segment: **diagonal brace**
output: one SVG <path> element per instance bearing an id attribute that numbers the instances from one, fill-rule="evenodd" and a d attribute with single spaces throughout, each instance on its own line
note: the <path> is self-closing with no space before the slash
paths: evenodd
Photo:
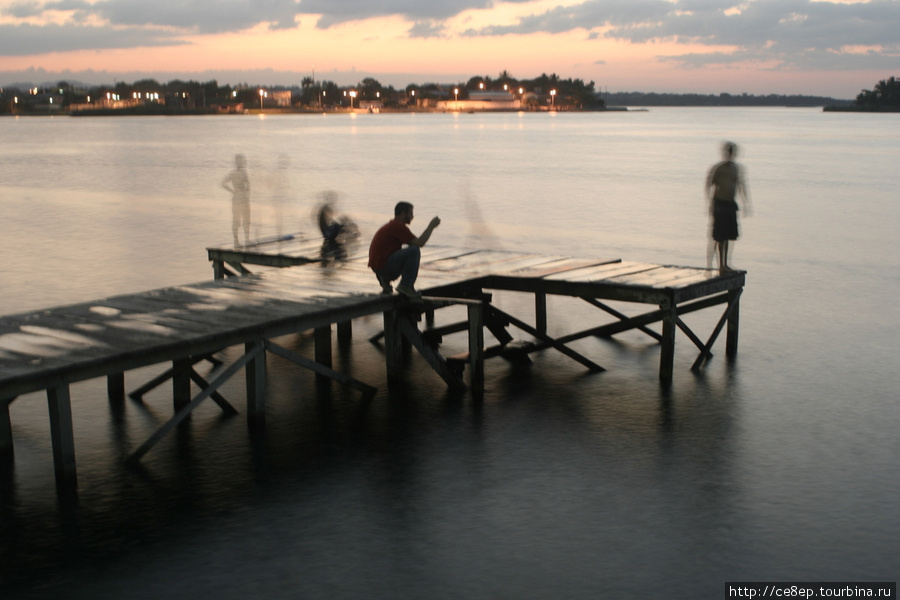
<path id="1" fill-rule="evenodd" d="M 235 415 L 239 414 L 237 410 L 220 394 L 216 390 L 210 394 L 211 399 L 219 405 L 226 414 L 231 415 Z M 201 376 L 195 369 L 191 368 L 190 377 L 201 389 L 207 389 L 210 385 L 206 379 Z"/>
<path id="2" fill-rule="evenodd" d="M 420 354 L 446 383 L 452 388 L 459 389 L 465 389 L 466 385 L 461 378 L 457 376 L 447 363 L 446 359 L 442 356 L 431 346 L 424 341 L 422 334 L 407 315 L 397 313 L 397 325 L 400 332 L 417 350 Z"/>
<path id="3" fill-rule="evenodd" d="M 588 303 L 600 309 L 617 318 L 621 321 L 628 321 L 629 317 L 626 315 L 603 303 L 602 303 L 594 298 L 583 296 L 581 298 Z M 637 325 L 636 328 L 653 338 L 658 342 L 662 342 L 662 336 L 657 332 L 642 325 Z"/>
<path id="4" fill-rule="evenodd" d="M 264 351 L 264 345 L 260 344 L 254 349 L 246 353 L 221 373 L 203 390 L 188 403 L 184 406 L 168 421 L 161 427 L 133 453 L 126 459 L 126 463 L 136 463 L 166 435 L 179 424 L 204 400 L 209 397 L 220 387 L 260 353 Z"/>
<path id="5" fill-rule="evenodd" d="M 489 304 L 486 309 L 493 315 L 499 314 L 511 324 L 540 340 L 548 346 L 556 349 L 562 353 L 585 366 L 592 371 L 600 372 L 606 369 L 571 349 L 561 342 L 545 334 L 540 333 L 538 330 Z"/>
<path id="6" fill-rule="evenodd" d="M 712 357 L 710 349 L 715 342 L 722 329 L 727 322 L 729 317 L 738 305 L 742 290 L 736 290 L 732 297 L 729 298 L 728 305 L 722 316 L 719 320 L 707 343 L 701 347 L 701 352 L 690 369 L 695 371 L 699 369 L 705 361 Z"/>
<path id="7" fill-rule="evenodd" d="M 267 350 L 301 366 L 340 383 L 359 390 L 363 393 L 365 397 L 371 397 L 377 392 L 377 388 L 364 383 L 349 376 L 334 370 L 320 363 L 302 356 L 267 339 L 265 345 Z"/>

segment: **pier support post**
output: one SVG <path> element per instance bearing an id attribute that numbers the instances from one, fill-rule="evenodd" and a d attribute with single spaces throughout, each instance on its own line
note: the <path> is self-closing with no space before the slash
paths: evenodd
<path id="1" fill-rule="evenodd" d="M 319 327 L 314 330 L 315 353 L 315 361 L 329 368 L 332 367 L 333 356 L 332 335 L 331 324 L 325 326 Z M 317 373 L 317 381 L 321 383 L 329 381 L 329 378 Z"/>
<path id="2" fill-rule="evenodd" d="M 13 455 L 13 444 L 9 406 L 15 398 L 0 398 L 0 459 L 11 458 Z"/>
<path id="3" fill-rule="evenodd" d="M 484 304 L 467 304 L 470 380 L 470 386 L 473 394 L 482 395 L 484 388 Z"/>
<path id="4" fill-rule="evenodd" d="M 332 345 L 332 332 L 330 324 L 325 326 L 319 327 L 314 330 L 315 352 L 316 361 L 327 366 L 331 366 L 333 350 Z"/>
<path id="5" fill-rule="evenodd" d="M 535 292 L 535 329 L 542 335 L 546 335 L 547 331 L 547 295 L 543 292 Z"/>
<path id="6" fill-rule="evenodd" d="M 245 345 L 245 354 L 252 355 L 245 368 L 247 392 L 247 410 L 248 424 L 254 427 L 264 425 L 265 419 L 266 358 L 265 340 L 256 340 Z"/>
<path id="7" fill-rule="evenodd" d="M 726 356 L 729 358 L 736 356 L 738 345 L 739 319 L 739 306 L 742 289 L 730 290 L 728 293 L 728 301 L 730 309 L 730 313 L 728 318 L 726 338 Z"/>
<path id="8" fill-rule="evenodd" d="M 344 346 L 348 345 L 352 339 L 352 320 L 337 322 L 337 336 L 339 345 Z"/>
<path id="9" fill-rule="evenodd" d="M 659 375 L 660 382 L 666 385 L 671 384 L 673 379 L 674 359 L 675 337 L 677 329 L 677 308 L 674 301 L 670 300 L 659 305 L 664 314 L 662 321 L 662 333 L 660 358 Z"/>
<path id="10" fill-rule="evenodd" d="M 220 260 L 213 260 L 212 264 L 214 272 L 214 279 L 224 279 L 226 274 L 224 264 L 224 262 Z"/>
<path id="11" fill-rule="evenodd" d="M 384 347 L 387 375 L 389 379 L 394 379 L 399 378 L 401 370 L 402 360 L 402 338 L 399 328 L 399 320 L 397 310 L 389 310 L 384 313 Z"/>
<path id="12" fill-rule="evenodd" d="M 111 402 L 122 403 L 125 398 L 125 381 L 124 372 L 107 375 L 107 385 L 108 397 Z"/>
<path id="13" fill-rule="evenodd" d="M 47 389 L 47 393 L 56 481 L 59 489 L 64 489 L 75 486 L 77 480 L 70 393 L 67 383 Z"/>
<path id="14" fill-rule="evenodd" d="M 173 388 L 173 398 L 174 408 L 176 412 L 191 402 L 191 380 L 190 376 L 191 372 L 192 364 L 190 357 L 173 360 L 172 380 Z"/>

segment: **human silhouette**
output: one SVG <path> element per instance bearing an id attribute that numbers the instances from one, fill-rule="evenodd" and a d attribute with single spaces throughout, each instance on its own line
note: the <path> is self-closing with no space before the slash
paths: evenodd
<path id="1" fill-rule="evenodd" d="M 232 207 L 233 221 L 232 226 L 235 248 L 240 246 L 238 234 L 240 228 L 243 228 L 245 244 L 249 246 L 250 216 L 250 183 L 246 167 L 247 163 L 246 158 L 243 154 L 236 154 L 235 159 L 235 168 L 221 182 L 222 187 L 232 193 Z"/>
<path id="2" fill-rule="evenodd" d="M 368 266 L 373 270 L 381 286 L 384 294 L 392 294 L 391 282 L 399 277 L 400 281 L 397 292 L 415 301 L 421 301 L 422 296 L 414 287 L 419 269 L 421 249 L 431 237 L 433 231 L 441 222 L 439 217 L 435 216 L 420 236 L 415 236 L 408 227 L 414 217 L 414 208 L 411 203 L 402 201 L 396 204 L 394 211 L 394 219 L 381 227 L 373 237 L 370 245 Z"/>
<path id="3" fill-rule="evenodd" d="M 706 194 L 709 199 L 709 211 L 711 223 L 710 232 L 711 240 L 707 255 L 707 265 L 711 268 L 713 252 L 717 253 L 719 268 L 722 272 L 735 270 L 729 265 L 731 242 L 737 239 L 739 235 L 737 213 L 739 209 L 736 198 L 740 198 L 745 214 L 749 216 L 750 212 L 749 195 L 742 169 L 735 161 L 737 154 L 737 145 L 731 142 L 725 142 L 722 147 L 723 160 L 712 167 L 709 172 L 706 183 Z"/>

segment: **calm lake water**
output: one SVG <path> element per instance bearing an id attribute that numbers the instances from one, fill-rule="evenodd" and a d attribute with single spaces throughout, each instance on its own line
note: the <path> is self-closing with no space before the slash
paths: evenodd
<path id="1" fill-rule="evenodd" d="M 685 336 L 677 340 L 674 383 L 667 393 L 657 384 L 658 347 L 635 332 L 611 341 L 582 340 L 577 347 L 609 370 L 594 375 L 558 353 L 544 352 L 524 371 L 501 360 L 488 362 L 485 402 L 450 394 L 434 373 L 414 358 L 403 386 L 387 387 L 380 349 L 366 340 L 380 329 L 379 319 L 357 321 L 351 349 L 336 351 L 335 364 L 381 390 L 369 404 L 340 386 L 316 386 L 313 376 L 270 356 L 266 437 L 251 441 L 244 418 L 224 419 L 212 402 L 144 458 L 141 472 L 123 468 L 120 461 L 169 416 L 172 406 L 164 388 L 116 412 L 105 401 L 105 380 L 72 386 L 79 483 L 77 503 L 59 503 L 55 489 L 46 402 L 40 393 L 20 398 L 11 406 L 16 459 L 0 478 L 0 598 L 720 598 L 726 581 L 897 581 L 900 544 L 900 406 L 896 381 L 898 351 L 900 115 L 829 114 L 813 109 L 657 109 L 646 112 L 574 114 L 452 114 L 145 118 L 0 118 L 0 315 L 212 278 L 204 247 L 231 240 L 230 196 L 219 185 L 239 152 L 248 156 L 256 238 L 286 231 L 314 234 L 310 213 L 324 190 L 334 190 L 367 237 L 388 218 L 395 202 L 404 198 L 416 204 L 415 231 L 437 213 L 444 220 L 431 242 L 705 267 L 707 222 L 702 183 L 725 138 L 740 144 L 753 204 L 752 216 L 743 215 L 733 264 L 747 270 L 738 359 L 729 365 L 722 345 L 700 376 L 688 371 L 696 355 Z M 551 333 L 564 334 L 600 318 L 586 303 L 551 298 Z M 502 309 L 529 316 L 530 300 L 510 294 L 496 298 Z M 694 313 L 688 322 L 705 338 L 719 315 Z M 283 341 L 301 353 L 311 353 L 310 337 L 299 335 Z M 162 370 L 153 367 L 127 376 L 131 389 Z M 223 393 L 238 407 L 244 399 L 239 377 Z"/>

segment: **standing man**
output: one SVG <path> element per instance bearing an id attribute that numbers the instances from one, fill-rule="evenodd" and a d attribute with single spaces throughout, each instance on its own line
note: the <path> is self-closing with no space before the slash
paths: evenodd
<path id="1" fill-rule="evenodd" d="M 391 282 L 399 277 L 400 281 L 397 292 L 414 300 L 421 300 L 421 294 L 415 290 L 414 286 L 419 270 L 421 249 L 428 241 L 433 231 L 441 222 L 439 217 L 435 216 L 421 235 L 417 237 L 412 233 L 408 226 L 414 218 L 414 208 L 411 203 L 402 201 L 396 204 L 394 211 L 394 219 L 381 227 L 374 235 L 370 245 L 368 266 L 374 271 L 384 294 L 392 294 Z"/>
<path id="2" fill-rule="evenodd" d="M 246 168 L 246 157 L 242 154 L 236 154 L 235 159 L 235 168 L 221 182 L 222 187 L 232 193 L 233 223 L 232 227 L 235 247 L 239 247 L 238 232 L 242 225 L 244 232 L 245 245 L 249 245 L 250 213 L 250 184 Z"/>
<path id="3" fill-rule="evenodd" d="M 708 175 L 706 185 L 706 193 L 710 200 L 711 236 L 714 247 L 718 254 L 719 269 L 724 272 L 733 270 L 728 264 L 730 241 L 738 239 L 737 203 L 735 198 L 740 195 L 746 215 L 750 215 L 750 204 L 749 197 L 741 168 L 734 160 L 737 154 L 737 145 L 731 142 L 725 142 L 722 149 L 723 161 L 713 166 Z M 711 266 L 713 248 L 711 247 L 707 258 L 708 266 Z"/>

